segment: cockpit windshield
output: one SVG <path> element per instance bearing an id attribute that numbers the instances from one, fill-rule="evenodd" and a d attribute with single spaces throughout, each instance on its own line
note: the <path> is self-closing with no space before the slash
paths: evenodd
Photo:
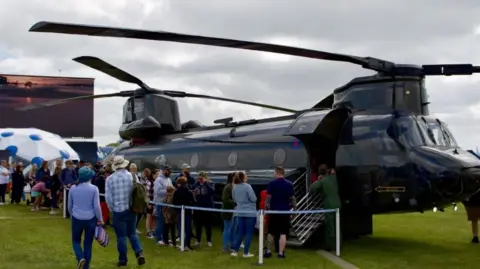
<path id="1" fill-rule="evenodd" d="M 458 145 L 452 134 L 448 129 L 447 125 L 437 119 L 433 119 L 429 118 L 421 117 L 420 121 L 419 119 L 420 128 L 425 138 L 427 145 L 432 145 L 453 147 L 459 146 Z"/>

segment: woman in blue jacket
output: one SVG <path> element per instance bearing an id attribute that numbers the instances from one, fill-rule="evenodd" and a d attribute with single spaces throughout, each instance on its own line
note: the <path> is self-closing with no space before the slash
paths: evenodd
<path id="1" fill-rule="evenodd" d="M 238 231 L 234 249 L 231 255 L 236 257 L 241 245 L 243 239 L 245 238 L 244 245 L 244 252 L 243 257 L 249 258 L 255 256 L 248 252 L 252 241 L 257 217 L 256 210 L 256 204 L 257 198 L 250 184 L 247 184 L 247 175 L 243 172 L 237 172 L 234 178 L 234 186 L 232 192 L 232 197 L 236 205 L 236 209 L 239 213 L 236 213 L 238 220 Z"/>

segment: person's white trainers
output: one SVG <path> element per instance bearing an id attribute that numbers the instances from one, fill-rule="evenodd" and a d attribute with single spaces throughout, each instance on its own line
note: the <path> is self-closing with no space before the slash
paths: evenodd
<path id="1" fill-rule="evenodd" d="M 201 243 L 197 241 L 198 242 L 196 242 L 191 246 L 194 247 L 200 247 Z"/>
<path id="2" fill-rule="evenodd" d="M 230 255 L 233 257 L 237 257 L 238 256 L 237 252 L 232 252 Z"/>
<path id="3" fill-rule="evenodd" d="M 243 242 L 240 246 L 241 249 L 244 249 L 244 245 Z"/>
<path id="4" fill-rule="evenodd" d="M 211 242 L 207 242 L 207 246 L 210 247 L 212 247 L 213 246 Z"/>
<path id="5" fill-rule="evenodd" d="M 251 253 L 246 253 L 248 254 L 243 254 L 243 257 L 246 258 L 251 258 L 255 256 L 255 255 Z"/>
<path id="6" fill-rule="evenodd" d="M 53 211 L 53 210 L 48 213 L 51 215 L 55 215 L 59 213 L 58 211 Z"/>
<path id="7" fill-rule="evenodd" d="M 0 205 L 6 205 L 4 203 L 0 203 Z"/>

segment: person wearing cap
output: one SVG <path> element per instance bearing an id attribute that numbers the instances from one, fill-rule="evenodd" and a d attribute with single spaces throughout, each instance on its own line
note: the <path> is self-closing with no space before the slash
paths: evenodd
<path id="1" fill-rule="evenodd" d="M 97 187 L 91 184 L 92 175 L 95 175 L 94 171 L 87 167 L 84 167 L 78 170 L 78 184 L 73 186 L 70 191 L 68 207 L 68 210 L 71 216 L 71 224 L 72 244 L 77 262 L 77 268 L 89 269 L 92 254 L 92 246 L 95 234 L 96 225 L 103 225 L 102 214 L 100 204 L 99 191 Z M 84 235 L 83 250 L 82 247 L 82 233 Z"/>
<path id="2" fill-rule="evenodd" d="M 193 191 L 196 201 L 196 206 L 204 208 L 214 208 L 214 189 L 208 177 L 206 172 L 202 171 L 198 175 L 198 180 L 193 186 Z M 205 227 L 207 240 L 207 244 L 210 248 L 212 245 L 212 216 L 211 211 L 197 210 L 194 214 L 194 220 L 196 231 L 197 241 L 196 246 L 200 246 L 201 242 L 202 232 L 203 227 Z"/>
<path id="3" fill-rule="evenodd" d="M 119 253 L 119 260 L 117 264 L 118 267 L 127 266 L 128 261 L 127 254 L 127 238 L 128 238 L 134 251 L 139 266 L 145 264 L 145 259 L 142 246 L 139 238 L 136 232 L 136 222 L 137 214 L 130 210 L 130 204 L 133 188 L 133 178 L 131 174 L 127 169 L 129 165 L 129 161 L 125 160 L 123 156 L 115 156 L 112 164 L 112 168 L 115 172 L 108 177 L 106 181 L 105 192 L 105 198 L 109 208 L 113 213 L 113 223 L 114 229 L 117 239 L 117 249 Z"/>
<path id="4" fill-rule="evenodd" d="M 158 177 L 155 179 L 154 186 L 154 201 L 156 205 L 155 209 L 156 213 L 156 225 L 155 234 L 156 240 L 159 245 L 164 245 L 163 238 L 164 220 L 162 212 L 163 212 L 163 206 L 161 205 L 167 193 L 167 186 L 173 186 L 172 182 L 170 178 L 171 172 L 171 168 L 169 165 L 165 165 L 162 170 Z"/>
<path id="5" fill-rule="evenodd" d="M 182 165 L 182 169 L 181 172 L 175 179 L 175 180 L 182 176 L 186 178 L 187 180 L 187 184 L 191 189 L 195 183 L 195 178 L 191 176 L 190 171 L 191 166 L 189 164 L 185 163 Z"/>

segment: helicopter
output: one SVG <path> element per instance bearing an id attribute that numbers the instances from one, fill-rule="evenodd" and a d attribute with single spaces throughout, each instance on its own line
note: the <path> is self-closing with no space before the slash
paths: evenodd
<path id="1" fill-rule="evenodd" d="M 294 184 L 299 210 L 321 209 L 321 197 L 309 195 L 309 185 L 317 179 L 316 169 L 321 163 L 335 168 L 342 202 L 342 235 L 348 237 L 371 234 L 373 230 L 372 215 L 377 214 L 415 212 L 436 209 L 441 211 L 479 191 L 480 160 L 459 146 L 446 123 L 429 114 L 429 104 L 425 80 L 426 76 L 469 75 L 480 72 L 480 67 L 469 64 L 405 65 L 370 57 L 361 57 L 279 45 L 160 31 L 153 31 L 41 21 L 30 27 L 30 32 L 42 32 L 174 42 L 268 52 L 322 60 L 351 63 L 376 72 L 372 75 L 353 79 L 310 108 L 299 110 L 233 99 L 152 88 L 136 77 L 96 57 L 86 56 L 75 58 L 77 62 L 126 82 L 138 85 L 139 89 L 109 94 L 60 99 L 19 108 L 27 110 L 83 99 L 118 97 L 129 97 L 123 108 L 123 123 L 119 131 L 120 137 L 127 141 L 113 151 L 112 156 L 121 154 L 141 167 L 156 167 L 168 164 L 178 171 L 186 162 L 194 174 L 201 170 L 209 171 L 212 180 L 220 192 L 229 172 L 241 170 L 247 171 L 250 184 L 260 191 L 271 180 L 274 166 L 283 166 L 288 172 L 286 177 Z M 216 120 L 213 125 L 206 126 L 196 121 L 181 122 L 177 103 L 173 98 L 203 98 L 238 103 L 287 112 L 287 116 L 236 121 L 231 117 Z M 297 245 L 304 245 L 321 225 L 321 215 L 298 215 L 291 220 Z"/>

